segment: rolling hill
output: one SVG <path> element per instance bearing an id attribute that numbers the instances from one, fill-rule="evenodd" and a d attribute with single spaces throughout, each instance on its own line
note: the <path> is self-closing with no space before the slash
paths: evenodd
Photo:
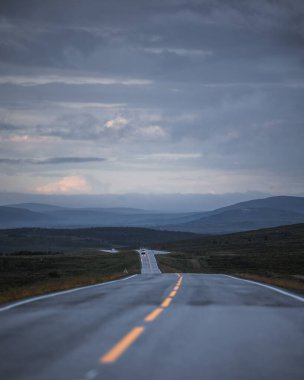
<path id="1" fill-rule="evenodd" d="M 19 204 L 7 206 L 0 206 L 0 228 L 38 227 L 55 228 L 109 227 L 158 227 L 170 224 L 180 224 L 197 219 L 197 213 L 165 213 L 129 208 L 66 208 L 49 205 L 35 204 Z"/>
<path id="2" fill-rule="evenodd" d="M 185 223 L 180 223 L 176 225 L 166 226 L 166 229 L 192 232 L 204 234 L 219 234 L 253 230 L 263 228 L 302 223 L 304 222 L 304 197 L 293 197 L 281 196 L 255 200 L 239 203 L 209 212 L 203 213 L 196 219 Z"/>
<path id="3" fill-rule="evenodd" d="M 181 231 L 204 234 L 219 234 L 242 231 L 300 223 L 304 223 L 304 197 L 279 196 L 242 202 L 207 212 L 172 213 L 152 211 L 132 208 L 67 208 L 50 205 L 30 203 L 17 204 L 0 207 L 0 228 L 38 227 L 55 228 L 115 227 L 141 227 L 175 231 Z"/>

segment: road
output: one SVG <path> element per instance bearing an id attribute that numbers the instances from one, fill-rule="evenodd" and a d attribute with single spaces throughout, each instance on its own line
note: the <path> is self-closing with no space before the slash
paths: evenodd
<path id="1" fill-rule="evenodd" d="M 303 380 L 304 326 L 304 303 L 301 297 L 293 297 L 259 285 L 223 275 L 169 274 L 144 274 L 106 284 L 97 285 L 42 298 L 23 304 L 12 304 L 0 310 L 0 378 L 4 380 L 135 380 L 139 379 L 152 380 L 160 379 L 179 380 L 189 379 L 194 380 L 271 380 Z"/>
<path id="2" fill-rule="evenodd" d="M 155 256 L 157 254 L 166 254 L 170 252 L 151 250 L 142 248 L 142 249 L 137 250 L 140 256 L 141 262 L 141 273 L 144 274 L 160 274 L 161 272 L 158 266 Z"/>

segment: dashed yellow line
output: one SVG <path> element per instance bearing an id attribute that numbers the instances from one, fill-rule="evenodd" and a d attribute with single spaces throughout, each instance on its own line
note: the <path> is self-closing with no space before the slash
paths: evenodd
<path id="1" fill-rule="evenodd" d="M 150 322 L 154 320 L 163 310 L 164 309 L 160 307 L 156 309 L 145 318 L 146 323 L 147 322 Z"/>
<path id="2" fill-rule="evenodd" d="M 100 358 L 100 364 L 107 364 L 115 362 L 133 343 L 143 332 L 145 328 L 143 326 L 139 326 L 134 328 L 113 347 L 110 351 Z M 178 290 L 181 284 L 183 278 L 181 275 L 177 274 L 179 278 L 173 290 L 166 299 L 162 302 L 160 306 L 153 311 L 145 318 L 145 322 L 151 322 L 157 318 L 165 308 L 171 304 L 173 297 L 175 297 Z"/>
<path id="3" fill-rule="evenodd" d="M 168 307 L 170 304 L 172 300 L 173 299 L 169 297 L 167 298 L 162 302 L 161 306 L 164 307 Z"/>
<path id="4" fill-rule="evenodd" d="M 100 358 L 100 362 L 103 364 L 111 363 L 117 360 L 130 345 L 142 334 L 144 330 L 144 326 L 139 326 L 141 327 L 136 327 L 134 328 L 123 338 L 105 355 Z"/>

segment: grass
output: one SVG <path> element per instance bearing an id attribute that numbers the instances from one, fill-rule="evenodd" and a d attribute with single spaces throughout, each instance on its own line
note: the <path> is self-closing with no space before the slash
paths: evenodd
<path id="1" fill-rule="evenodd" d="M 68 232 L 57 230 L 22 229 L 11 231 L 2 231 L 13 248 L 13 238 L 17 238 L 18 254 L 12 254 L 0 255 L 0 302 L 4 302 L 60 290 L 107 281 L 140 272 L 140 263 L 138 255 L 134 252 L 126 250 L 116 254 L 109 254 L 101 253 L 90 245 L 97 244 L 95 240 L 98 236 L 99 229 L 77 230 Z M 300 292 L 304 292 L 304 224 L 232 234 L 200 237 L 194 239 L 168 243 L 155 244 L 155 248 L 171 251 L 170 255 L 159 255 L 157 259 L 162 272 L 209 273 L 226 273 L 278 286 Z M 60 252 L 20 251 L 24 241 L 30 242 L 32 237 L 34 246 L 40 246 L 40 240 L 48 250 L 63 244 L 60 240 L 60 235 L 68 245 L 75 240 L 72 247 L 64 253 Z M 140 231 L 136 230 L 132 239 L 140 240 Z M 119 235 L 117 231 L 109 229 L 106 233 L 114 234 L 115 238 Z M 124 235 L 119 238 L 127 241 L 128 237 Z M 89 249 L 82 247 L 87 241 Z M 101 241 L 97 240 L 100 248 Z M 54 240 L 59 239 L 55 245 Z M 152 234 L 149 239 L 153 240 Z"/>
<path id="2" fill-rule="evenodd" d="M 140 264 L 138 255 L 130 250 L 115 254 L 105 254 L 94 250 L 88 251 L 83 250 L 79 253 L 55 254 L 25 254 L 0 256 L 0 302 L 6 302 L 18 299 L 81 286 L 104 282 L 141 272 L 140 271 Z"/>
<path id="3" fill-rule="evenodd" d="M 165 242 L 188 239 L 199 235 L 184 232 L 162 231 L 144 228 L 110 227 L 104 227 L 102 228 L 59 229 L 34 228 L 0 229 L 0 252 L 5 253 L 10 253 L 20 251 L 38 251 L 45 252 L 49 251 L 56 252 L 68 252 L 72 250 L 76 250 L 80 251 L 89 248 L 93 249 L 104 248 L 137 248 L 143 245 L 148 245 Z"/>
<path id="4" fill-rule="evenodd" d="M 233 234 L 201 237 L 201 238 L 158 245 L 158 247 L 173 252 L 169 255 L 158 256 L 157 260 L 162 271 L 167 272 L 212 273 L 223 273 L 236 275 L 300 292 L 304 292 L 304 224 L 287 226 Z"/>

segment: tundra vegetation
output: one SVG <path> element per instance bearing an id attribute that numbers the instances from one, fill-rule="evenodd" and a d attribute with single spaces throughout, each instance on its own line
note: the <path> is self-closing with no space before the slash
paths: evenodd
<path id="1" fill-rule="evenodd" d="M 125 276 L 135 274 L 140 272 L 140 264 L 138 255 L 131 251 L 126 250 L 119 253 L 112 254 L 102 253 L 95 250 L 83 250 L 79 252 L 64 253 L 38 252 L 20 252 L 17 254 L 4 255 L 0 256 L 0 302 L 4 302 L 17 299 L 81 286 L 94 284 L 121 278 Z"/>
<path id="2" fill-rule="evenodd" d="M 170 255 L 157 256 L 157 259 L 162 272 L 218 273 L 231 274 L 287 288 L 295 291 L 304 292 L 304 224 L 285 226 L 246 232 L 223 235 L 206 236 L 184 241 L 157 245 L 158 248 L 170 251 Z"/>
<path id="3" fill-rule="evenodd" d="M 169 255 L 158 255 L 157 259 L 162 272 L 207 273 L 226 273 L 275 285 L 299 292 L 304 292 L 304 224 L 300 224 L 224 235 L 200 235 L 132 228 L 100 228 L 73 230 L 29 229 L 0 230 L 0 245 L 2 252 L 0 256 L 0 302 L 8 301 L 55 291 L 112 280 L 140 272 L 140 263 L 138 255 L 133 249 L 143 246 L 169 251 Z M 103 253 L 100 248 L 119 248 L 119 253 Z"/>

